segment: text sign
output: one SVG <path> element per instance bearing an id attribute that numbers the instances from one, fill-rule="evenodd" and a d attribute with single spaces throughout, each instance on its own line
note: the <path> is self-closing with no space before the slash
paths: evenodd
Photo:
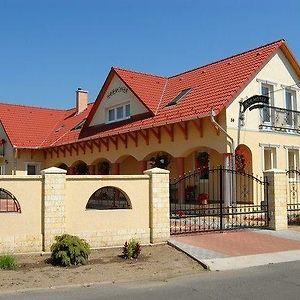
<path id="1" fill-rule="evenodd" d="M 127 94 L 128 90 L 128 88 L 121 86 L 116 88 L 115 88 L 110 91 L 107 95 L 107 99 L 108 99 L 114 95 L 118 93 L 123 93 Z"/>
<path id="2" fill-rule="evenodd" d="M 246 110 L 246 109 L 255 104 L 269 104 L 269 98 L 268 96 L 260 95 L 255 95 L 247 99 L 243 102 L 242 103 L 243 108 L 242 112 L 245 112 Z"/>

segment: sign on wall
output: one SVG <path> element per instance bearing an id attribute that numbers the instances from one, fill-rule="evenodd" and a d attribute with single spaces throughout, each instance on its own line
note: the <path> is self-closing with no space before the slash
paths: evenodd
<path id="1" fill-rule="evenodd" d="M 108 93 L 106 97 L 108 99 L 115 95 L 115 94 L 122 93 L 127 94 L 128 90 L 128 88 L 123 86 L 119 86 L 119 87 L 113 89 L 109 92 Z"/>

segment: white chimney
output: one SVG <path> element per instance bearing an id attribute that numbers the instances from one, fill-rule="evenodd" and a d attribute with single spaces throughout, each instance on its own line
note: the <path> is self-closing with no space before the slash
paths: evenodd
<path id="1" fill-rule="evenodd" d="M 79 87 L 76 91 L 76 113 L 79 114 L 84 111 L 87 107 L 88 101 L 88 91 L 85 91 L 80 88 Z"/>

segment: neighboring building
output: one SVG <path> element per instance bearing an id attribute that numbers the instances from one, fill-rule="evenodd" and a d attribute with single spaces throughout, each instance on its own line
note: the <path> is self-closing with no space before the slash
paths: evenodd
<path id="1" fill-rule="evenodd" d="M 201 67 L 169 77 L 165 77 L 115 68 L 111 69 L 101 90 L 94 103 L 88 104 L 87 92 L 80 89 L 76 90 L 76 107 L 68 110 L 61 110 L 0 103 L 0 174 L 38 174 L 40 170 L 52 166 L 66 168 L 69 174 L 83 173 L 96 174 L 138 174 L 150 167 L 149 162 L 151 158 L 167 153 L 171 160 L 169 166 L 172 178 L 199 167 L 230 166 L 232 147 L 232 142 L 212 121 L 210 117 L 212 109 L 216 114 L 216 120 L 233 140 L 239 155 L 246 159 L 246 163 L 240 160 L 239 168 L 261 175 L 263 170 L 272 168 L 289 169 L 299 168 L 300 130 L 300 114 L 297 110 L 300 106 L 300 68 L 283 39 Z M 256 94 L 270 95 L 270 106 L 245 112 L 242 122 L 244 126 L 239 126 L 240 102 Z"/>

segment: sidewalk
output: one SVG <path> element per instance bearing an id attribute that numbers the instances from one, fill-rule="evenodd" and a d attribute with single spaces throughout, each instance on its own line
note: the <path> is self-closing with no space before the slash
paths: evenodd
<path id="1" fill-rule="evenodd" d="M 252 230 L 232 231 L 220 233 L 210 233 L 193 235 L 179 236 L 175 236 L 170 239 L 169 244 L 186 253 L 200 263 L 206 268 L 210 270 L 227 270 L 244 268 L 262 265 L 300 260 L 300 230 L 294 228 L 284 231 L 258 230 Z"/>

